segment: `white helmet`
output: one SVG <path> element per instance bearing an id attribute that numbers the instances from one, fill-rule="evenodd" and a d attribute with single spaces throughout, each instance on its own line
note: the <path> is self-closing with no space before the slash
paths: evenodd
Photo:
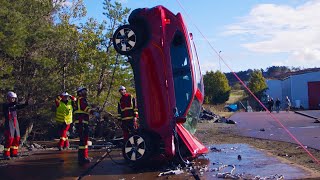
<path id="1" fill-rule="evenodd" d="M 7 94 L 7 97 L 10 98 L 17 98 L 17 94 L 11 91 L 10 90 Z"/>
<path id="2" fill-rule="evenodd" d="M 83 87 L 79 87 L 77 90 L 77 92 L 81 92 L 83 90 L 87 90 L 87 89 Z"/>
<path id="3" fill-rule="evenodd" d="M 60 94 L 63 96 L 69 96 L 71 95 L 66 92 L 64 92 Z"/>
<path id="4" fill-rule="evenodd" d="M 123 86 L 120 86 L 119 88 L 119 92 L 121 90 L 125 90 L 127 89 Z"/>

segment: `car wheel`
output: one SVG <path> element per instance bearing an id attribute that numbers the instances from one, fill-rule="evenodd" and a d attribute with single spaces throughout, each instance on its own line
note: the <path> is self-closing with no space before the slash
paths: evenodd
<path id="1" fill-rule="evenodd" d="M 137 49 L 139 42 L 140 39 L 138 30 L 133 26 L 131 25 L 122 25 L 124 26 L 120 26 L 115 32 L 113 36 L 113 44 L 116 51 L 120 54 L 124 55 L 128 55 L 136 49 Z"/>
<path id="2" fill-rule="evenodd" d="M 151 155 L 151 154 L 153 151 L 153 145 L 150 138 L 144 134 L 140 135 L 131 135 L 125 143 L 122 150 L 124 158 L 128 161 L 135 164 L 139 164 L 146 161 Z"/>

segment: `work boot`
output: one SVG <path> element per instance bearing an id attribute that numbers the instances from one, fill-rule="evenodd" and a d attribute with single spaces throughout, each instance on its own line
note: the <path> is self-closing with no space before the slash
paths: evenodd
<path id="1" fill-rule="evenodd" d="M 90 163 L 92 161 L 88 158 L 80 158 L 82 159 L 78 159 L 79 161 L 80 166 L 81 165 Z"/>
<path id="2" fill-rule="evenodd" d="M 18 155 L 16 154 L 11 154 L 11 157 L 18 157 Z"/>
<path id="3" fill-rule="evenodd" d="M 11 157 L 9 156 L 3 156 L 4 160 L 11 160 Z"/>

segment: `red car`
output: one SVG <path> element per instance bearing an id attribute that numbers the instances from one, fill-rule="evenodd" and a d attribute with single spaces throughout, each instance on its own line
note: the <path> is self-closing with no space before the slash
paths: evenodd
<path id="1" fill-rule="evenodd" d="M 183 158 L 193 158 L 208 152 L 207 148 L 193 136 L 199 116 L 204 97 L 204 87 L 198 59 L 192 37 L 188 32 L 183 19 L 180 13 L 175 15 L 163 6 L 157 6 L 153 8 L 143 8 L 134 10 L 129 17 L 129 25 L 123 25 L 116 30 L 113 37 L 113 42 L 115 50 L 122 55 L 127 55 L 134 72 L 135 85 L 139 112 L 140 129 L 138 133 L 132 134 L 125 144 L 123 150 L 124 158 L 132 162 L 143 162 L 147 160 L 158 159 L 172 160 L 175 156 Z"/>

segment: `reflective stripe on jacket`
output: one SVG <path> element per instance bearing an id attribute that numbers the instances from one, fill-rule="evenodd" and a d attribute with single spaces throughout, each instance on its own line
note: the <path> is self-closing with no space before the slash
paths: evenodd
<path id="1" fill-rule="evenodd" d="M 118 119 L 121 120 L 129 120 L 135 118 L 133 117 L 138 117 L 138 110 L 136 106 L 136 101 L 134 97 L 131 94 L 127 93 L 120 98 L 120 102 L 118 104 Z"/>
<path id="2" fill-rule="evenodd" d="M 79 97 L 76 102 L 75 105 L 77 107 L 74 107 L 74 123 L 81 123 L 88 124 L 89 118 L 89 116 L 91 112 L 91 108 L 88 104 L 86 98 L 82 97 Z"/>
<path id="3" fill-rule="evenodd" d="M 80 96 L 77 100 L 75 111 L 74 113 L 77 114 L 85 114 L 89 115 L 91 110 L 91 109 L 87 102 L 85 98 L 81 97 Z"/>
<path id="4" fill-rule="evenodd" d="M 56 122 L 61 123 L 71 124 L 72 122 L 72 114 L 73 110 L 72 103 L 70 100 L 67 103 L 67 104 L 61 101 L 60 102 L 58 108 L 57 106 L 56 115 L 56 119 L 55 117 Z"/>

